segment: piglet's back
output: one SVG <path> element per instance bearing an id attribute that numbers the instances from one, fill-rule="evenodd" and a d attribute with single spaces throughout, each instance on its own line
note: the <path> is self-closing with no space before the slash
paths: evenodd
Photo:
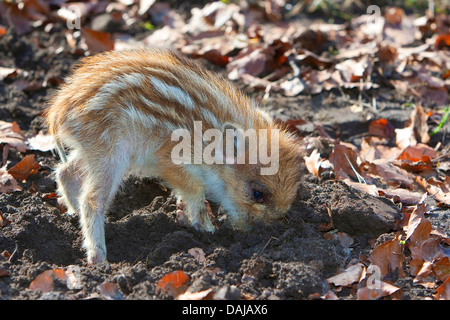
<path id="1" fill-rule="evenodd" d="M 226 123 L 233 123 L 244 128 L 269 128 L 272 124 L 254 106 L 252 102 L 228 81 L 210 73 L 199 65 L 168 50 L 146 50 L 113 51 L 83 59 L 52 101 L 46 116 L 49 131 L 57 138 L 67 141 L 85 139 L 89 141 L 100 141 L 105 138 L 108 128 L 116 130 L 124 130 L 123 134 L 127 134 L 126 127 L 147 131 L 151 130 L 153 135 L 158 134 L 166 135 L 175 129 L 182 128 L 192 130 L 194 121 L 202 121 L 203 129 L 214 128 L 222 129 Z"/>

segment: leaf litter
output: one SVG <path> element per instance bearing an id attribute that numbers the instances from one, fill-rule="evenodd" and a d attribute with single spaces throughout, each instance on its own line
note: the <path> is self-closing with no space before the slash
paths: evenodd
<path id="1" fill-rule="evenodd" d="M 318 137 L 304 137 L 307 152 L 305 156 L 307 170 L 319 179 L 327 175 L 365 193 L 389 199 L 400 206 L 404 216 L 402 230 L 391 239 L 378 244 L 368 258 L 360 257 L 360 261 L 349 264 L 342 273 L 327 279 L 336 287 L 355 287 L 358 299 L 396 298 L 401 291 L 394 282 L 410 273 L 416 284 L 436 289 L 435 299 L 449 299 L 448 265 L 448 235 L 432 226 L 427 217 L 436 207 L 450 207 L 449 150 L 444 144 L 431 145 L 430 123 L 443 129 L 447 113 L 439 114 L 433 107 L 448 107 L 450 59 L 448 55 L 449 42 L 445 27 L 447 19 L 445 15 L 408 16 L 402 8 L 386 8 L 384 15 L 373 21 L 369 14 L 356 17 L 342 24 L 316 23 L 306 27 L 295 20 L 285 20 L 286 1 L 257 1 L 254 5 L 219 2 L 209 3 L 200 8 L 193 7 L 189 15 L 181 14 L 164 2 L 146 1 L 79 2 L 58 1 L 49 6 L 45 1 L 0 2 L 1 20 L 0 31 L 13 28 L 18 35 L 25 35 L 43 26 L 51 30 L 55 17 L 65 23 L 78 19 L 84 22 L 101 12 L 127 26 L 142 22 L 146 16 L 159 26 L 141 41 L 121 32 L 86 28 L 65 30 L 66 43 L 62 49 L 76 56 L 83 56 L 106 50 L 152 46 L 172 47 L 194 58 L 202 58 L 222 68 L 229 79 L 242 82 L 250 88 L 263 92 L 265 101 L 278 92 L 287 97 L 345 90 L 368 91 L 387 85 L 402 94 L 414 97 L 417 102 L 403 127 L 395 126 L 383 117 L 371 120 L 360 145 L 333 139 L 320 126 L 315 126 Z M 25 136 L 15 122 L 9 123 L 1 121 L 0 142 L 3 146 L 0 191 L 6 193 L 22 190 L 21 185 L 41 167 L 30 150 L 47 152 L 53 149 L 53 142 L 41 132 Z M 188 292 L 189 276 L 179 269 L 162 277 L 157 284 L 158 291 L 174 298 L 203 299 L 212 296 L 212 289 Z M 22 78 L 24 74 L 18 67 L 0 66 L 0 80 L 7 83 L 13 81 L 17 90 L 27 92 L 44 88 L 43 84 L 33 84 Z M 57 268 L 44 272 L 33 281 L 30 289 L 54 290 L 53 282 L 68 278 L 68 272 Z M 339 241 L 348 249 L 354 240 L 344 232 L 330 232 L 334 227 L 332 219 L 323 227 L 327 239 Z M 96 288 L 104 299 L 119 299 L 123 297 L 114 283 L 106 281 Z M 204 263 L 208 255 L 200 247 L 192 247 L 188 252 L 198 263 Z M 7 168 L 10 149 L 26 154 L 15 166 Z M 302 136 L 302 130 L 297 128 L 310 122 L 299 119 L 288 119 L 285 123 Z M 331 152 L 325 153 L 314 147 L 319 138 L 331 146 Z M 376 108 L 375 103 L 365 105 L 356 100 L 355 109 Z M 336 295 L 330 291 L 320 298 L 332 298 Z M 295 5 L 287 15 L 291 14 L 304 5 Z M 431 199 L 435 201 L 435 206 L 424 205 Z M 5 11 L 11 15 L 5 18 Z"/>

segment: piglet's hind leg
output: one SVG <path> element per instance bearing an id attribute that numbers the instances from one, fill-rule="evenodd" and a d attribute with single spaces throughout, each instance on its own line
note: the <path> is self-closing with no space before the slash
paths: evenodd
<path id="1" fill-rule="evenodd" d="M 57 168 L 55 172 L 56 180 L 58 187 L 58 192 L 62 200 L 67 207 L 69 214 L 74 214 L 79 211 L 79 206 L 78 199 L 80 195 L 83 178 L 83 173 L 81 169 L 81 165 L 82 163 L 76 151 L 73 151 L 67 162 L 61 163 Z"/>
<path id="2" fill-rule="evenodd" d="M 79 199 L 80 205 L 80 219 L 84 240 L 84 247 L 87 253 L 88 264 L 107 263 L 106 258 L 107 254 L 106 249 L 104 229 L 105 214 L 109 207 L 116 193 L 128 170 L 129 164 L 129 150 L 126 150 L 127 144 L 115 144 L 117 150 L 111 153 L 103 153 L 103 157 L 90 161 L 90 165 L 87 166 L 86 175 L 84 178 L 82 191 Z"/>

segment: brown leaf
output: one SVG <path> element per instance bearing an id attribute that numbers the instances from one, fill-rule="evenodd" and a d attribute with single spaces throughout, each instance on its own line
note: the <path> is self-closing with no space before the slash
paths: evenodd
<path id="1" fill-rule="evenodd" d="M 412 213 L 408 222 L 408 225 L 405 227 L 406 231 L 406 237 L 405 241 L 410 238 L 411 246 L 417 245 L 417 244 L 426 240 L 430 237 L 430 232 L 432 231 L 432 227 L 430 221 L 423 216 L 427 212 L 428 208 L 425 203 L 422 202 L 417 205 L 415 210 Z"/>
<path id="2" fill-rule="evenodd" d="M 35 161 L 35 157 L 34 153 L 29 155 L 25 156 L 22 160 L 13 167 L 8 170 L 9 175 L 10 174 L 16 179 L 20 181 L 26 180 L 29 176 L 37 173 L 40 168 L 41 167 L 37 161 Z"/>
<path id="3" fill-rule="evenodd" d="M 54 290 L 54 279 L 58 279 L 62 281 L 66 281 L 66 277 L 65 272 L 63 269 L 54 269 L 52 270 L 47 270 L 38 275 L 29 285 L 29 289 L 34 290 L 39 290 L 43 293 L 49 292 Z"/>
<path id="4" fill-rule="evenodd" d="M 120 291 L 119 292 L 117 286 L 115 283 L 106 281 L 105 282 L 97 286 L 97 289 L 104 298 L 108 300 L 123 300 L 124 298 Z"/>
<path id="5" fill-rule="evenodd" d="M 20 10 L 17 4 L 18 3 L 14 3 L 5 1 L 0 1 L 0 15 L 3 21 L 8 23 L 9 27 L 13 27 L 15 31 L 19 36 L 27 33 L 31 31 L 30 21 L 28 15 L 25 10 Z"/>
<path id="6" fill-rule="evenodd" d="M 414 284 L 418 284 L 423 286 L 427 288 L 435 288 L 436 286 L 436 276 L 433 270 L 432 266 L 432 262 L 428 261 L 425 261 L 413 281 Z"/>
<path id="7" fill-rule="evenodd" d="M 85 28 L 81 28 L 82 35 L 91 54 L 92 54 L 104 51 L 113 50 L 114 48 L 114 40 L 111 34 L 106 32 L 96 31 L 91 29 Z"/>
<path id="8" fill-rule="evenodd" d="M 210 288 L 208 289 L 203 291 L 197 292 L 191 293 L 193 292 L 186 292 L 177 296 L 177 300 L 210 300 L 214 294 L 214 291 Z"/>
<path id="9" fill-rule="evenodd" d="M 0 267 L 0 278 L 2 277 L 6 277 L 10 275 L 10 274 L 7 270 L 2 267 Z"/>
<path id="10" fill-rule="evenodd" d="M 257 76 L 265 71 L 267 62 L 270 58 L 264 47 L 260 47 L 258 48 L 248 48 L 243 50 L 235 57 L 231 59 L 227 66 L 228 78 L 231 80 L 236 80 L 240 79 L 241 75 L 246 74 Z"/>
<path id="11" fill-rule="evenodd" d="M 397 287 L 385 282 L 375 279 L 373 282 L 372 286 L 367 286 L 357 289 L 357 300 L 376 300 L 388 296 L 392 295 L 398 292 L 401 289 Z"/>
<path id="12" fill-rule="evenodd" d="M 199 248 L 195 247 L 197 248 L 192 248 L 188 250 L 188 253 L 192 255 L 197 261 L 201 263 L 205 262 L 205 254 L 202 248 Z"/>
<path id="13" fill-rule="evenodd" d="M 445 47 L 450 47 L 450 33 L 443 33 L 445 34 L 441 34 L 436 37 L 435 44 L 436 48 L 439 50 L 443 49 Z"/>
<path id="14" fill-rule="evenodd" d="M 431 179 L 426 180 L 425 184 L 421 184 L 427 191 L 430 195 L 439 202 L 439 205 L 446 206 L 450 206 L 450 176 L 447 176 L 443 182 L 435 180 L 434 178 L 429 178 Z M 423 182 L 424 178 L 422 181 L 419 177 L 418 180 Z"/>
<path id="15" fill-rule="evenodd" d="M 4 81 L 3 80 L 13 76 L 17 74 L 18 69 L 16 68 L 14 68 L 0 67 L 0 81 Z"/>
<path id="16" fill-rule="evenodd" d="M 383 189 L 378 189 L 379 195 L 385 197 L 394 201 L 394 203 L 398 203 L 399 202 L 405 205 L 417 205 L 420 201 L 422 199 L 423 193 L 416 192 L 405 189 L 400 188 L 396 188 L 396 189 L 387 190 Z"/>
<path id="17" fill-rule="evenodd" d="M 414 182 L 412 175 L 406 171 L 382 159 L 372 160 L 372 163 L 364 162 L 361 166 L 369 173 L 381 177 L 384 182 L 392 186 L 405 188 L 412 189 Z"/>
<path id="18" fill-rule="evenodd" d="M 444 282 L 448 280 L 450 277 L 450 257 L 447 256 L 434 262 L 433 263 L 433 269 L 439 280 Z"/>
<path id="19" fill-rule="evenodd" d="M 377 246 L 372 252 L 370 256 L 370 260 L 374 265 L 379 266 L 382 277 L 384 277 L 390 273 L 398 270 L 398 275 L 400 278 L 404 276 L 403 264 L 404 256 L 400 242 L 401 235 L 397 235 L 393 240 L 389 240 Z"/>
<path id="20" fill-rule="evenodd" d="M 365 137 L 362 141 L 361 146 L 361 150 L 359 154 L 363 162 L 364 161 L 372 162 L 377 159 L 383 159 L 387 162 L 395 160 L 400 154 L 402 150 L 396 147 L 392 147 L 383 144 L 383 140 L 379 138 L 375 137 Z"/>
<path id="21" fill-rule="evenodd" d="M 397 159 L 402 160 L 406 160 L 410 162 L 418 162 L 429 163 L 434 159 L 437 157 L 436 151 L 432 148 L 424 144 L 420 143 L 416 144 L 418 145 L 408 147 L 401 153 Z"/>
<path id="22" fill-rule="evenodd" d="M 16 122 L 11 123 L 0 120 L 0 143 L 6 143 L 18 150 L 20 152 L 26 152 L 27 148 L 25 141 L 25 137 L 21 134 L 20 129 Z"/>
<path id="23" fill-rule="evenodd" d="M 340 71 L 343 79 L 347 82 L 359 82 L 367 72 L 367 70 L 371 68 L 371 65 L 369 61 L 367 56 L 366 56 L 357 61 L 353 59 L 349 59 L 337 64 L 335 68 Z"/>
<path id="24" fill-rule="evenodd" d="M 388 139 L 389 139 L 395 135 L 394 127 L 393 127 L 387 119 L 383 118 L 382 118 L 378 120 L 373 120 L 369 125 L 369 134 L 383 138 Z"/>
<path id="25" fill-rule="evenodd" d="M 339 176 L 341 170 L 351 177 L 357 180 L 357 176 L 355 171 L 359 174 L 361 174 L 361 169 L 357 163 L 357 153 L 350 147 L 343 144 L 339 144 L 334 147 L 333 151 L 329 157 L 329 161 L 333 164 L 336 175 Z"/>
<path id="26" fill-rule="evenodd" d="M 445 280 L 443 284 L 436 289 L 436 295 L 433 297 L 437 300 L 450 300 L 450 278 L 447 278 L 446 281 Z"/>
<path id="27" fill-rule="evenodd" d="M 428 115 L 421 106 L 417 105 L 415 109 L 412 112 L 409 120 L 409 124 L 403 129 L 395 129 L 396 135 L 396 140 L 397 146 L 403 149 L 409 146 L 413 146 L 420 142 L 425 144 L 429 142 L 430 138 L 428 131 L 429 129 L 427 123 Z"/>
<path id="28" fill-rule="evenodd" d="M 157 283 L 156 288 L 156 292 L 160 292 L 162 291 L 174 298 L 184 292 L 187 288 L 189 280 L 189 276 L 182 271 L 178 270 L 173 272 L 166 275 Z"/>
<path id="29" fill-rule="evenodd" d="M 328 278 L 327 281 L 328 283 L 332 283 L 336 286 L 349 286 L 354 283 L 359 281 L 361 277 L 364 267 L 365 266 L 361 263 L 355 263 L 357 264 L 351 266 L 346 269 L 341 273 L 335 276 Z"/>

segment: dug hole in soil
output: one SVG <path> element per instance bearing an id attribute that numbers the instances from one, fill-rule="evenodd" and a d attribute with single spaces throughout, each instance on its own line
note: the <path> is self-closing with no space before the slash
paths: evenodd
<path id="1" fill-rule="evenodd" d="M 179 270 L 189 275 L 186 292 L 209 291 L 213 299 L 304 299 L 325 295 L 330 287 L 326 280 L 344 269 L 350 261 L 370 252 L 369 241 L 395 230 L 401 216 L 397 207 L 387 200 L 367 195 L 336 181 L 321 181 L 305 171 L 298 202 L 283 221 L 269 225 L 258 224 L 248 233 L 237 232 L 227 227 L 223 213 L 212 204 L 217 230 L 214 234 L 201 233 L 180 222 L 177 217 L 174 197 L 155 181 L 130 179 L 125 185 L 106 217 L 106 239 L 109 267 L 87 266 L 81 246 L 82 238 L 77 217 L 61 213 L 56 206 L 56 199 L 43 197 L 57 190 L 51 174 L 58 160 L 51 152 L 30 151 L 41 165 L 40 171 L 21 184 L 23 191 L 0 195 L 0 211 L 8 223 L 0 229 L 0 283 L 0 299 L 173 299 L 174 295 L 164 290 L 158 290 L 157 284 L 164 276 Z M 64 32 L 56 32 L 51 35 L 34 31 L 29 35 L 19 37 L 9 32 L 0 41 L 2 59 L 29 71 L 28 80 L 65 76 L 77 58 L 69 54 L 56 55 L 37 45 L 33 38 L 46 43 L 63 43 Z M 0 87 L 0 117 L 6 121 L 17 121 L 22 130 L 32 132 L 41 129 L 41 113 L 55 88 L 42 88 L 25 92 L 11 85 Z M 64 269 L 72 281 L 53 273 L 51 284 L 47 289 L 34 289 L 31 283 L 46 271 Z M 273 95 L 269 104 L 283 107 L 293 118 L 298 110 L 294 106 L 302 106 L 304 98 L 287 99 Z M 321 228 L 330 223 L 331 212 L 335 229 L 348 235 L 350 240 L 326 237 Z M 319 96 L 321 110 L 332 118 L 341 112 L 332 113 L 335 101 L 327 102 Z M 432 294 L 424 288 L 418 296 L 413 290 L 404 293 L 404 298 L 420 298 Z M 11 148 L 8 158 L 13 166 L 23 158 L 21 154 Z M 354 299 L 354 292 L 344 289 L 336 294 L 343 299 Z M 334 120 L 344 129 L 349 123 L 345 113 Z"/>

